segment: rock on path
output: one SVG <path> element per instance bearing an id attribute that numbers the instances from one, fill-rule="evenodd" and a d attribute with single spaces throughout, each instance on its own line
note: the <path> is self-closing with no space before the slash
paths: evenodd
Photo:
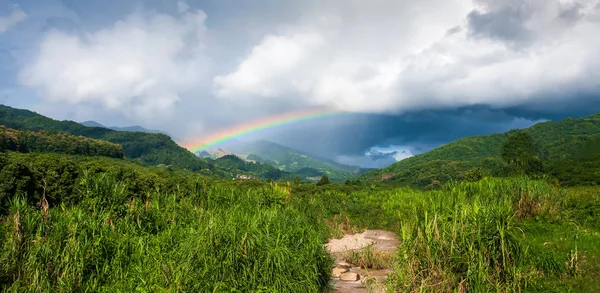
<path id="1" fill-rule="evenodd" d="M 359 250 L 372 244 L 374 250 L 392 253 L 396 251 L 399 242 L 395 234 L 391 232 L 382 230 L 368 230 L 362 233 L 351 235 L 347 235 L 340 239 L 332 239 L 325 245 L 330 254 L 336 258 L 336 267 L 332 270 L 334 293 L 352 293 L 375 292 L 385 292 L 385 287 L 383 286 L 388 274 L 392 272 L 392 269 L 372 270 L 367 271 L 346 262 L 343 257 L 347 252 Z M 365 276 L 369 276 L 373 285 L 369 289 L 365 283 Z"/>

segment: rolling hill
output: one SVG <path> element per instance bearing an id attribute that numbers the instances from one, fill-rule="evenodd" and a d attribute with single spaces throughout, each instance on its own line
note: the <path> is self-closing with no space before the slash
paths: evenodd
<path id="1" fill-rule="evenodd" d="M 338 182 L 342 182 L 348 179 L 354 178 L 365 170 L 355 166 L 350 166 L 338 163 L 327 159 L 315 157 L 294 149 L 271 142 L 262 140 L 244 144 L 239 144 L 230 150 L 247 160 L 263 163 L 270 164 L 282 170 L 313 181 L 317 180 L 323 175 L 327 175 L 331 181 Z"/>
<path id="2" fill-rule="evenodd" d="M 21 131 L 13 129 L 0 125 L 0 151 L 12 151 L 24 153 L 30 153 L 34 152 L 41 153 L 55 153 L 71 155 L 96 156 L 101 156 L 120 159 L 124 158 L 125 156 L 122 146 L 120 145 L 97 139 L 92 139 L 81 136 L 75 136 L 63 133 L 49 133 L 45 131 L 36 132 L 32 131 Z"/>
<path id="3" fill-rule="evenodd" d="M 110 127 L 105 126 L 95 121 L 87 121 L 79 123 L 85 126 L 92 127 L 99 127 L 106 128 L 117 131 L 127 131 L 136 132 L 157 133 L 161 133 L 173 137 L 168 133 L 163 131 L 146 129 L 146 128 L 137 125 L 125 127 L 110 126 Z"/>
<path id="4" fill-rule="evenodd" d="M 295 178 L 293 174 L 283 171 L 271 165 L 257 162 L 248 162 L 234 155 L 229 154 L 210 161 L 217 167 L 227 173 L 228 177 L 234 179 L 266 179 L 276 181 L 291 181 Z"/>
<path id="5" fill-rule="evenodd" d="M 13 129 L 31 131 L 45 131 L 63 133 L 108 141 L 122 146 L 126 158 L 135 160 L 147 165 L 169 165 L 193 171 L 203 170 L 209 173 L 215 172 L 215 167 L 210 163 L 195 156 L 184 148 L 178 145 L 168 136 L 164 134 L 122 131 L 117 131 L 100 127 L 88 127 L 72 121 L 58 121 L 28 110 L 16 109 L 8 106 L 0 105 L 0 124 Z"/>
<path id="6" fill-rule="evenodd" d="M 600 113 L 584 118 L 570 118 L 557 122 L 543 122 L 522 130 L 512 130 L 508 132 L 490 135 L 466 137 L 439 147 L 430 151 L 395 163 L 385 168 L 373 170 L 362 175 L 359 179 L 375 182 L 380 182 L 417 187 L 424 187 L 437 182 L 442 183 L 451 179 L 463 179 L 468 171 L 478 168 L 491 175 L 501 176 L 505 173 L 506 165 L 501 158 L 500 153 L 501 147 L 509 135 L 521 131 L 530 135 L 539 152 L 540 157 L 546 166 L 546 171 L 564 183 L 568 183 L 572 178 L 563 170 L 568 164 L 572 171 L 584 168 L 587 172 L 578 172 L 584 174 L 595 173 L 591 166 L 585 167 L 586 160 L 596 158 L 596 152 L 600 152 L 600 148 L 595 147 L 600 138 Z M 582 180 L 592 183 L 593 178 L 575 180 Z"/>

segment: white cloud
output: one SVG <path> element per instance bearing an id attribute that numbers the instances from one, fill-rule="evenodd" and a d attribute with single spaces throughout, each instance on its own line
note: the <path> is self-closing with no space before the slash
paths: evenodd
<path id="1" fill-rule="evenodd" d="M 5 16 L 0 16 L 0 34 L 1 34 L 7 31 L 12 27 L 17 24 L 23 21 L 27 18 L 27 14 L 23 11 L 17 6 L 15 5 L 12 10 L 12 11 L 9 15 Z"/>
<path id="2" fill-rule="evenodd" d="M 167 116 L 180 99 L 180 93 L 196 86 L 206 78 L 209 62 L 205 49 L 207 29 L 205 25 L 206 15 L 202 10 L 190 12 L 184 12 L 177 18 L 165 14 L 147 13 L 132 14 L 108 27 L 94 32 L 87 32 L 81 35 L 73 35 L 54 30 L 47 33 L 41 42 L 37 56 L 20 72 L 21 83 L 39 91 L 41 97 L 51 102 L 77 104 L 100 105 L 108 109 L 123 111 L 126 115 L 147 120 L 162 115 Z"/>
<path id="3" fill-rule="evenodd" d="M 596 5 L 597 1 L 519 0 L 501 2 L 488 0 L 466 1 L 374 1 L 367 6 L 361 1 L 330 1 L 338 5 L 325 6 L 293 24 L 282 25 L 279 33 L 265 36 L 233 71 L 214 77 L 214 91 L 218 97 L 235 100 L 252 99 L 258 101 L 265 98 L 270 101 L 300 97 L 305 105 L 334 107 L 340 110 L 363 112 L 386 112 L 485 104 L 497 106 L 514 106 L 534 101 L 541 102 L 558 98 L 565 99 L 582 92 L 598 90 L 600 75 L 597 70 L 600 60 L 600 6 Z M 338 21 L 325 22 L 320 19 L 333 19 Z"/>
<path id="4" fill-rule="evenodd" d="M 290 73 L 294 73 L 300 62 L 309 56 L 313 51 L 324 44 L 324 38 L 319 34 L 315 33 L 290 35 L 290 37 L 267 35 L 259 45 L 254 48 L 246 60 L 241 63 L 236 71 L 230 75 L 214 77 L 214 81 L 217 86 L 216 96 L 233 97 L 247 95 L 269 97 L 277 97 L 290 90 L 303 91 L 303 80 L 285 80 Z"/>
<path id="5" fill-rule="evenodd" d="M 379 168 L 384 167 L 401 160 L 415 156 L 409 147 L 405 147 L 394 145 L 390 145 L 386 147 L 379 147 L 377 146 L 369 148 L 364 154 L 364 156 L 343 155 L 335 157 L 337 162 L 349 165 L 356 165 L 368 168 Z"/>

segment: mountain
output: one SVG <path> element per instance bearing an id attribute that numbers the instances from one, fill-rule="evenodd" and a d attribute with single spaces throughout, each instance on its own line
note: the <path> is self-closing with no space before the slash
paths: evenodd
<path id="1" fill-rule="evenodd" d="M 263 163 L 270 164 L 284 171 L 301 176 L 302 177 L 314 181 L 318 180 L 323 175 L 327 175 L 331 181 L 338 182 L 342 182 L 348 179 L 356 177 L 364 170 L 356 166 L 350 166 L 338 163 L 330 160 L 309 155 L 300 151 L 268 141 L 262 140 L 244 144 L 238 144 L 230 150 L 249 161 L 253 161 Z"/>
<path id="2" fill-rule="evenodd" d="M 269 179 L 275 181 L 291 181 L 294 179 L 294 175 L 279 169 L 269 164 L 266 164 L 246 161 L 235 155 L 229 154 L 216 159 L 211 162 L 228 174 L 232 179 Z"/>
<path id="3" fill-rule="evenodd" d="M 41 153 L 56 153 L 70 155 L 99 156 L 121 159 L 125 157 L 122 146 L 110 142 L 62 133 L 52 133 L 45 131 L 36 132 L 32 131 L 21 131 L 13 129 L 0 125 L 0 151 L 9 150 L 24 153 L 30 153 L 34 152 Z"/>
<path id="4" fill-rule="evenodd" d="M 81 124 L 88 127 L 100 127 L 109 128 L 95 121 L 86 121 L 84 122 L 79 123 Z"/>
<path id="5" fill-rule="evenodd" d="M 171 135 L 166 132 L 157 130 L 150 130 L 140 126 L 134 125 L 136 126 L 120 127 L 114 126 L 108 127 L 101 124 L 95 121 L 87 121 L 79 123 L 85 126 L 92 127 L 99 127 L 106 128 L 117 131 L 128 131 L 135 132 L 156 133 L 161 133 L 172 137 Z"/>
<path id="6" fill-rule="evenodd" d="M 231 152 L 220 148 L 216 148 L 212 149 L 204 150 L 196 153 L 196 156 L 203 158 L 217 159 L 228 155 L 233 155 L 235 154 Z"/>
<path id="7" fill-rule="evenodd" d="M 169 165 L 193 171 L 203 170 L 209 173 L 215 172 L 215 167 L 208 162 L 197 157 L 184 148 L 178 145 L 168 136 L 164 134 L 155 133 L 133 132 L 122 132 L 100 127 L 88 127 L 72 121 L 58 121 L 28 110 L 17 109 L 2 105 L 0 105 L 0 124 L 12 129 L 32 131 L 44 131 L 63 133 L 108 141 L 122 146 L 126 157 L 148 165 Z"/>
<path id="8" fill-rule="evenodd" d="M 589 164 L 588 159 L 600 159 L 600 145 L 600 113 L 584 118 L 570 118 L 557 122 L 543 122 L 522 130 L 513 130 L 504 133 L 480 136 L 466 137 L 439 147 L 430 151 L 395 163 L 385 168 L 373 170 L 362 175 L 359 179 L 377 182 L 381 182 L 418 187 L 424 187 L 437 182 L 442 183 L 451 179 L 462 179 L 472 170 L 480 168 L 485 172 L 492 175 L 500 175 L 505 174 L 507 166 L 501 158 L 501 147 L 509 135 L 522 131 L 530 136 L 539 151 L 542 160 L 546 166 L 546 172 L 567 185 L 580 184 L 584 181 L 591 184 L 594 179 L 600 181 L 599 170 Z M 570 174 L 564 169 L 571 169 Z M 581 177 L 573 178 L 578 173 Z M 595 177 L 589 174 L 596 174 Z"/>

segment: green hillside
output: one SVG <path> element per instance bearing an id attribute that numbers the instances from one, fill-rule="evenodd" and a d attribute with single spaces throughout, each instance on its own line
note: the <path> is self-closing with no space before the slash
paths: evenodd
<path id="1" fill-rule="evenodd" d="M 239 179 L 237 178 L 256 179 L 269 179 L 275 181 L 291 181 L 294 179 L 294 175 L 281 170 L 269 164 L 248 162 L 234 155 L 226 155 L 212 161 L 219 169 L 227 173 L 229 178 Z"/>
<path id="2" fill-rule="evenodd" d="M 95 156 L 103 156 L 121 159 L 125 157 L 122 146 L 118 144 L 96 139 L 92 139 L 81 136 L 75 136 L 63 133 L 51 133 L 47 131 L 33 132 L 35 131 L 21 131 L 13 129 L 0 125 L 0 151 L 16 151 L 24 153 L 36 152 L 47 153 L 58 153 L 74 155 Z"/>
<path id="3" fill-rule="evenodd" d="M 570 174 L 563 168 L 568 165 L 571 171 L 576 171 L 586 178 L 581 179 L 588 184 L 592 183 L 586 174 L 594 174 L 596 170 L 588 159 L 582 159 L 583 154 L 587 158 L 596 158 L 593 151 L 598 149 L 593 147 L 600 137 L 600 113 L 589 117 L 576 119 L 570 118 L 557 122 L 543 122 L 522 130 L 512 130 L 505 133 L 463 138 L 439 147 L 430 151 L 395 163 L 385 168 L 374 170 L 362 175 L 360 179 L 376 182 L 423 187 L 440 184 L 453 179 L 461 180 L 467 178 L 469 173 L 480 168 L 485 173 L 496 176 L 503 176 L 507 174 L 508 165 L 501 159 L 501 148 L 509 136 L 521 132 L 528 134 L 532 139 L 541 159 L 544 163 L 547 173 L 556 177 L 559 181 L 568 185 L 579 184 L 580 179 L 568 178 L 576 175 Z"/>
<path id="4" fill-rule="evenodd" d="M 125 155 L 128 159 L 134 159 L 142 163 L 150 165 L 169 165 L 194 171 L 205 170 L 214 170 L 214 167 L 210 163 L 195 156 L 184 148 L 178 145 L 168 136 L 163 134 L 121 131 L 117 131 L 100 127 L 88 127 L 72 121 L 58 121 L 41 115 L 31 111 L 12 108 L 4 105 L 0 105 L 0 125 L 19 130 L 38 131 L 44 130 L 71 134 L 77 136 L 82 136 L 90 138 L 99 139 L 119 144 L 123 147 Z"/>
<path id="5" fill-rule="evenodd" d="M 138 125 L 123 127 L 112 126 L 108 127 L 101 124 L 95 121 L 85 121 L 79 123 L 81 124 L 88 127 L 101 127 L 106 128 L 117 131 L 125 131 L 138 132 L 157 133 L 161 133 L 170 136 L 172 136 L 163 131 L 147 129 Z"/>
<path id="6" fill-rule="evenodd" d="M 263 140 L 241 145 L 231 150 L 236 153 L 248 155 L 245 159 L 272 165 L 287 172 L 292 173 L 311 180 L 318 180 L 321 175 L 327 175 L 333 182 L 342 182 L 348 179 L 358 176 L 362 170 L 360 167 L 341 164 L 325 159 L 317 158 L 285 146 Z"/>
<path id="7" fill-rule="evenodd" d="M 301 182 L 267 183 L 249 179 L 253 177 L 288 180 L 294 175 L 267 164 L 249 162 L 234 155 L 227 155 L 208 162 L 225 180 L 178 168 L 142 165 L 137 160 L 123 159 L 122 145 L 54 130 L 32 131 L 0 127 L 0 288 L 8 292 L 176 292 L 332 292 L 334 260 L 339 257 L 369 273 L 383 267 L 389 273 L 385 287 L 392 292 L 598 292 L 600 288 L 600 187 L 558 187 L 546 181 L 520 176 L 509 178 L 480 178 L 476 167 L 503 175 L 522 154 L 538 159 L 535 149 L 544 160 L 547 173 L 570 185 L 600 184 L 600 136 L 593 130 L 597 121 L 589 118 L 557 125 L 544 123 L 524 131 L 463 139 L 406 161 L 413 177 L 395 175 L 384 181 L 414 185 L 441 185 L 435 190 L 418 190 L 381 184 L 316 184 Z M 328 240 L 366 229 L 385 229 L 398 236 L 397 252 L 377 251 L 371 246 L 343 255 L 329 255 L 324 245 Z M 321 174 L 316 168 L 304 167 L 295 172 L 309 176 Z M 460 176 L 476 181 L 442 183 Z M 367 272 L 360 282 L 376 284 L 369 276 Z M 548 126 L 560 133 L 547 134 L 544 128 Z M 514 154 L 516 159 L 504 162 L 508 154 Z"/>

